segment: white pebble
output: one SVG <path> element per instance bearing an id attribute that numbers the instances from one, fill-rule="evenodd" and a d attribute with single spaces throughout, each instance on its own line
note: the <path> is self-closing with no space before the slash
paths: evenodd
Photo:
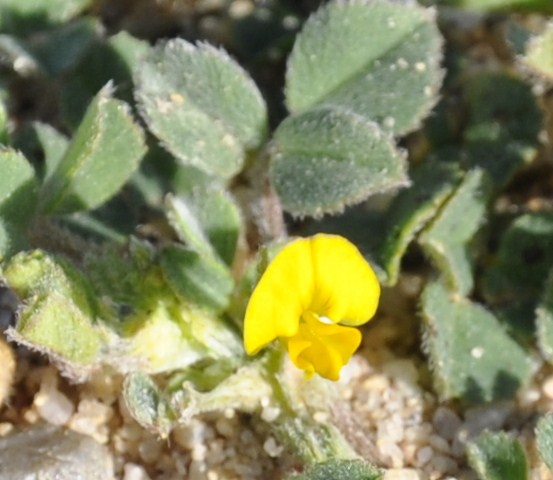
<path id="1" fill-rule="evenodd" d="M 379 392 L 384 391 L 388 389 L 390 385 L 389 379 L 385 376 L 381 374 L 377 374 L 370 377 L 363 382 L 362 387 L 364 390 L 371 391 L 375 391 Z"/>
<path id="2" fill-rule="evenodd" d="M 428 423 L 424 423 L 419 425 L 414 425 L 406 429 L 404 436 L 405 440 L 418 443 L 426 443 L 432 431 L 432 426 Z"/>
<path id="3" fill-rule="evenodd" d="M 532 405 L 537 402 L 541 398 L 541 394 L 539 389 L 535 387 L 528 387 L 530 388 L 525 388 L 521 390 L 517 396 L 518 400 L 522 407 L 528 407 Z"/>
<path id="4" fill-rule="evenodd" d="M 277 419 L 281 412 L 280 408 L 276 407 L 266 406 L 268 407 L 263 408 L 261 412 L 261 417 L 264 421 L 269 423 L 272 422 Z"/>
<path id="5" fill-rule="evenodd" d="M 162 449 L 162 442 L 152 436 L 146 436 L 141 442 L 138 447 L 139 454 L 142 460 L 146 463 L 152 463 L 156 461 L 159 457 L 161 453 Z"/>
<path id="6" fill-rule="evenodd" d="M 382 480 L 421 480 L 422 477 L 420 475 L 416 470 L 412 469 L 402 468 L 397 469 L 388 469 L 382 478 Z"/>
<path id="7" fill-rule="evenodd" d="M 203 444 L 198 444 L 193 447 L 191 454 L 191 456 L 194 461 L 201 462 L 205 460 L 207 451 L 207 447 Z"/>
<path id="8" fill-rule="evenodd" d="M 416 455 L 416 462 L 417 466 L 422 466 L 429 462 L 432 458 L 434 454 L 434 452 L 432 448 L 428 446 L 426 446 L 420 449 L 419 449 Z"/>
<path id="9" fill-rule="evenodd" d="M 510 414 L 512 413 L 514 405 L 508 401 L 503 403 L 496 403 L 489 405 L 471 408 L 465 412 L 465 423 L 463 427 L 472 435 L 478 435 L 483 429 L 498 430 L 502 428 Z"/>
<path id="10" fill-rule="evenodd" d="M 392 467 L 399 468 L 404 466 L 404 457 L 402 449 L 395 443 L 387 439 L 383 438 L 379 438 L 376 443 L 378 449 L 381 455 L 385 458 L 390 462 Z"/>
<path id="11" fill-rule="evenodd" d="M 129 462 L 124 465 L 124 471 L 122 480 L 150 480 L 150 478 L 145 470 L 142 466 Z"/>
<path id="12" fill-rule="evenodd" d="M 276 443 L 275 439 L 272 437 L 268 437 L 264 443 L 263 447 L 266 453 L 271 457 L 276 458 L 274 457 L 279 457 L 282 453 L 284 448 Z"/>
<path id="13" fill-rule="evenodd" d="M 458 468 L 457 462 L 456 462 L 451 458 L 447 456 L 441 455 L 435 455 L 431 460 L 428 466 L 431 466 L 435 472 L 439 472 L 440 474 L 449 473 L 455 473 Z"/>
<path id="14" fill-rule="evenodd" d="M 66 396 L 57 390 L 49 387 L 43 388 L 35 395 L 34 403 L 39 415 L 47 422 L 54 425 L 64 425 L 70 418 L 74 411 L 74 405 Z"/>
<path id="15" fill-rule="evenodd" d="M 388 419 L 381 422 L 377 425 L 377 435 L 378 439 L 387 439 L 392 442 L 399 443 L 403 440 L 404 434 L 403 422 L 401 418 L 398 414 L 394 414 Z"/>
<path id="16" fill-rule="evenodd" d="M 446 440 L 453 440 L 462 425 L 461 419 L 450 409 L 443 407 L 438 407 L 433 415 L 432 422 L 437 433 Z"/>
<path id="17" fill-rule="evenodd" d="M 443 438 L 438 435 L 434 434 L 430 436 L 429 441 L 430 444 L 434 449 L 444 453 L 449 453 L 450 451 L 450 446 L 448 442 Z"/>
<path id="18" fill-rule="evenodd" d="M 325 423 L 327 422 L 329 418 L 329 414 L 325 412 L 321 411 L 318 411 L 313 414 L 313 418 L 316 422 L 321 423 Z"/>
<path id="19" fill-rule="evenodd" d="M 548 376 L 545 380 L 542 386 L 542 390 L 545 396 L 549 399 L 553 399 L 553 376 Z"/>
<path id="20" fill-rule="evenodd" d="M 216 431 L 221 435 L 225 437 L 230 438 L 234 435 L 236 431 L 236 427 L 235 422 L 230 421 L 227 417 L 221 417 L 216 420 L 215 427 Z"/>

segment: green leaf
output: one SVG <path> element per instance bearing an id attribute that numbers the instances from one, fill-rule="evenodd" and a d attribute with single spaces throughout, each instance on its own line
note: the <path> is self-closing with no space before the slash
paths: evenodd
<path id="1" fill-rule="evenodd" d="M 97 22 L 91 18 L 84 17 L 70 23 L 62 25 L 56 29 L 29 40 L 28 45 L 30 50 L 47 74 L 54 76 L 60 75 L 75 67 L 91 47 L 96 37 L 99 27 Z"/>
<path id="2" fill-rule="evenodd" d="M 483 73 L 470 78 L 466 86 L 466 93 L 470 111 L 469 125 L 465 131 L 465 139 L 469 141 L 484 140 L 512 140 L 530 143 L 536 143 L 538 134 L 541 127 L 542 117 L 532 90 L 531 85 L 511 75 L 493 72 L 495 73 Z"/>
<path id="3" fill-rule="evenodd" d="M 439 66 L 441 59 L 441 37 L 435 24 L 434 10 L 421 8 L 412 3 L 407 4 L 385 1 L 349 1 L 332 1 L 308 19 L 298 37 L 289 60 L 286 79 L 286 101 L 290 111 L 296 113 L 318 106 L 338 106 L 356 113 L 376 122 L 396 135 L 405 133 L 417 127 L 420 122 L 437 100 L 437 93 L 442 77 Z"/>
<path id="4" fill-rule="evenodd" d="M 37 198 L 37 182 L 34 170 L 25 157 L 11 149 L 0 150 L 0 168 L 2 172 L 0 176 L 0 217 L 5 220 L 9 221 L 15 225 L 25 225 L 33 214 L 36 206 Z"/>
<path id="5" fill-rule="evenodd" d="M 0 30 L 22 35 L 28 33 L 33 33 L 40 29 L 50 28 L 54 25 L 64 22 L 74 17 L 92 3 L 92 0 L 50 0 L 46 1 L 28 0 L 2 0 L 0 7 Z"/>
<path id="6" fill-rule="evenodd" d="M 499 247 L 491 264 L 484 274 L 482 290 L 487 300 L 494 303 L 511 302 L 516 300 L 537 299 L 542 292 L 546 278 L 553 265 L 553 214 L 549 212 L 523 214 L 514 220 L 501 237 Z"/>
<path id="7" fill-rule="evenodd" d="M 505 331 L 495 316 L 481 306 L 450 292 L 446 287 L 437 282 L 427 285 L 422 296 L 422 313 L 425 329 L 424 346 L 433 369 L 435 385 L 440 396 L 445 399 L 458 398 L 471 403 L 477 403 L 509 398 L 513 396 L 516 390 L 528 380 L 531 374 L 531 363 L 528 355 Z"/>
<path id="8" fill-rule="evenodd" d="M 12 338 L 33 348 L 48 354 L 51 358 L 59 360 L 70 370 L 84 366 L 89 366 L 96 360 L 100 347 L 100 338 L 93 323 L 96 309 L 90 288 L 86 283 L 84 277 L 69 263 L 40 251 L 18 253 L 3 266 L 1 273 L 4 280 L 23 303 L 19 311 L 16 328 L 12 333 Z"/>
<path id="9" fill-rule="evenodd" d="M 241 226 L 241 219 L 239 210 L 236 204 L 226 191 L 218 188 L 206 188 L 198 187 L 191 190 L 190 195 L 178 197 L 170 195 L 166 197 L 166 205 L 168 218 L 180 240 L 186 243 L 200 253 L 210 255 L 221 259 L 230 266 L 234 258 Z"/>
<path id="10" fill-rule="evenodd" d="M 110 88 L 105 88 L 95 97 L 68 148 L 53 174 L 43 186 L 41 194 L 41 210 L 46 213 L 67 213 L 96 208 L 117 193 L 138 166 L 139 162 L 145 151 L 143 134 L 139 126 L 134 123 L 127 106 L 124 102 L 111 98 Z"/>
<path id="11" fill-rule="evenodd" d="M 480 169 L 476 169 L 468 172 L 459 186 L 441 209 L 438 215 L 422 233 L 419 238 L 419 242 L 424 250 L 434 261 L 444 275 L 449 287 L 461 295 L 467 295 L 473 288 L 473 279 L 472 264 L 469 250 L 470 242 L 482 223 L 486 212 L 486 205 L 491 192 L 491 184 L 485 172 Z"/>
<path id="12" fill-rule="evenodd" d="M 132 69 L 150 49 L 147 42 L 136 38 L 123 31 L 106 39 L 97 36 L 92 47 L 88 49 L 82 61 L 71 71 L 71 75 L 65 76 L 63 87 L 61 92 L 62 112 L 65 122 L 73 129 L 77 128 L 83 117 L 90 100 L 106 83 L 111 82 L 115 88 L 114 96 L 130 104 L 134 103 L 132 87 Z"/>
<path id="13" fill-rule="evenodd" d="M 288 118 L 280 125 L 275 133 L 273 155 L 270 176 L 285 209 L 295 215 L 319 216 L 324 213 L 334 213 L 342 211 L 344 207 L 361 201 L 373 194 L 401 186 L 407 183 L 404 154 L 396 149 L 391 137 L 383 132 L 376 124 L 352 112 L 335 108 L 324 108 L 311 110 Z"/>
<path id="14" fill-rule="evenodd" d="M 535 433 L 536 433 L 537 448 L 540 456 L 549 469 L 553 470 L 553 413 L 548 413 L 539 419 Z"/>
<path id="15" fill-rule="evenodd" d="M 267 122 L 265 104 L 257 88 L 246 72 L 225 53 L 206 44 L 195 46 L 177 38 L 159 47 L 140 63 L 135 72 L 136 94 L 143 116 L 152 132 L 160 139 L 163 145 L 183 163 L 193 165 L 211 174 L 227 178 L 232 176 L 241 170 L 247 151 L 258 148 L 266 136 Z"/>
<path id="16" fill-rule="evenodd" d="M 19 251 L 26 249 L 29 247 L 28 241 L 24 232 L 21 226 L 15 225 L 9 221 L 0 217 L 0 261 L 10 257 Z"/>
<path id="17" fill-rule="evenodd" d="M 66 137 L 50 125 L 38 122 L 34 122 L 32 126 L 37 136 L 43 151 L 45 164 L 44 179 L 43 181 L 47 181 L 55 171 L 68 147 L 69 141 Z"/>
<path id="18" fill-rule="evenodd" d="M 7 145 L 9 141 L 9 134 L 8 125 L 9 117 L 4 97 L 4 91 L 0 86 L 0 147 L 3 145 Z"/>
<path id="19" fill-rule="evenodd" d="M 96 359 L 100 348 L 100 339 L 89 318 L 69 299 L 55 292 L 50 294 L 39 295 L 33 298 L 32 304 L 26 306 L 19 314 L 19 322 L 16 328 L 17 334 L 15 339 L 55 358 L 61 356 L 63 361 L 90 366 Z"/>
<path id="20" fill-rule="evenodd" d="M 509 182 L 516 172 L 533 160 L 537 152 L 539 132 L 542 128 L 543 118 L 531 85 L 511 75 L 496 72 L 492 73 L 487 72 L 470 77 L 464 88 L 469 111 L 468 123 L 463 134 L 467 147 L 465 163 L 468 168 L 478 167 L 486 170 L 499 190 Z"/>
<path id="21" fill-rule="evenodd" d="M 528 480 L 528 465 L 526 455 L 520 441 L 503 432 L 495 433 L 485 431 L 479 435 L 479 437 L 467 443 L 467 451 L 469 463 L 477 472 L 482 480 Z"/>
<path id="22" fill-rule="evenodd" d="M 486 141 L 476 141 L 468 144 L 465 156 L 465 164 L 466 168 L 480 168 L 486 171 L 493 182 L 497 192 L 505 187 L 518 171 L 525 166 L 530 164 L 535 158 L 538 150 L 536 145 L 528 144 L 509 139 L 503 138 L 498 140 Z"/>
<path id="23" fill-rule="evenodd" d="M 541 352 L 549 363 L 553 363 L 553 269 L 549 273 L 542 298 L 536 310 L 536 323 L 538 342 Z"/>
<path id="24" fill-rule="evenodd" d="M 553 13 L 553 7 L 551 4 L 550 0 L 433 0 L 441 6 L 455 6 L 477 11 L 521 11 L 532 12 Z"/>
<path id="25" fill-rule="evenodd" d="M 553 81 L 553 22 L 549 22 L 543 33 L 531 39 L 527 46 L 525 55 L 523 58 L 524 63 L 536 73 L 542 76 L 549 81 Z"/>
<path id="26" fill-rule="evenodd" d="M 290 480 L 336 480 L 340 479 L 355 480 L 378 480 L 382 478 L 382 473 L 375 467 L 361 460 L 330 459 L 324 462 L 318 463 L 308 466 L 307 470 L 301 474 L 293 474 L 287 478 Z"/>
<path id="27" fill-rule="evenodd" d="M 542 116 L 530 84 L 510 75 L 503 73 L 483 73 L 470 78 L 466 86 L 466 93 L 470 114 L 469 123 L 464 133 L 466 141 L 491 140 L 516 141 L 529 144 L 537 144 L 537 138 L 542 125 Z"/>
<path id="28" fill-rule="evenodd" d="M 160 262 L 164 275 L 169 284 L 177 295 L 187 301 L 200 306 L 216 310 L 224 310 L 228 304 L 230 295 L 234 286 L 232 276 L 225 266 L 212 258 L 204 256 L 193 250 L 175 245 L 166 247 L 161 253 Z"/>
<path id="29" fill-rule="evenodd" d="M 432 161 L 426 161 L 419 167 L 414 169 L 411 175 L 412 185 L 408 188 L 401 191 L 387 210 L 385 218 L 386 224 L 386 233 L 381 255 L 384 268 L 387 273 L 387 285 L 394 286 L 398 279 L 401 259 L 409 244 L 420 230 L 437 214 L 438 210 L 452 193 L 461 178 L 460 171 L 456 164 Z"/>
<path id="30" fill-rule="evenodd" d="M 0 150 L 0 168 L 2 168 L 2 174 L 0 177 L 0 217 L 11 219 L 14 223 L 24 224 L 34 211 L 36 205 L 37 193 L 37 183 L 34 170 L 25 157 L 16 151 L 10 149 Z"/>
<path id="31" fill-rule="evenodd" d="M 157 386 L 149 376 L 140 372 L 135 372 L 126 376 L 123 385 L 123 397 L 126 407 L 133 418 L 143 427 L 157 434 L 162 438 L 167 438 L 172 428 L 174 421 L 174 415 L 169 404 L 163 397 Z"/>

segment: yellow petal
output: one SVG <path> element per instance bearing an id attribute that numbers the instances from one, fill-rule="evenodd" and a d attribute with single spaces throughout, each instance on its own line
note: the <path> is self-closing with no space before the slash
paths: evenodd
<path id="1" fill-rule="evenodd" d="M 345 365 L 361 343 L 361 334 L 357 329 L 333 324 L 325 324 L 317 320 L 313 320 L 314 316 L 308 318 L 304 317 L 305 321 L 301 323 L 297 334 L 287 341 L 289 354 L 292 361 L 298 368 L 305 370 L 308 375 L 315 372 L 324 377 L 334 381 L 339 379 L 341 368 Z"/>
<path id="2" fill-rule="evenodd" d="M 335 235 L 320 234 L 311 238 L 311 246 L 315 283 L 314 296 L 309 310 L 326 317 L 335 322 L 355 326 L 363 324 L 373 316 L 378 304 L 380 293 L 380 287 L 377 279 L 372 269 L 356 247 L 345 238 Z"/>
<path id="3" fill-rule="evenodd" d="M 279 337 L 291 337 L 297 333 L 301 314 L 309 305 L 313 296 L 314 283 L 310 241 L 306 239 L 298 239 L 285 246 L 272 261 L 262 276 L 251 297 L 246 311 L 244 323 L 244 345 L 247 353 L 251 355 L 256 353 L 266 345 Z"/>

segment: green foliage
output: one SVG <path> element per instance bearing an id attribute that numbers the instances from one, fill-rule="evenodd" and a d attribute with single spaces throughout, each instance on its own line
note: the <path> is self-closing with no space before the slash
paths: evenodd
<path id="1" fill-rule="evenodd" d="M 222 259 L 228 266 L 232 265 L 241 228 L 241 216 L 237 205 L 225 190 L 211 187 L 205 187 L 197 185 L 187 196 L 182 195 L 178 197 L 170 195 L 166 198 L 167 217 L 181 241 L 185 242 L 200 253 Z"/>
<path id="2" fill-rule="evenodd" d="M 166 247 L 161 253 L 160 262 L 165 277 L 176 294 L 185 300 L 204 307 L 223 311 L 228 304 L 233 287 L 233 280 L 225 266 L 215 259 L 206 258 L 196 251 L 175 245 Z"/>
<path id="3" fill-rule="evenodd" d="M 424 342 L 434 374 L 435 386 L 443 399 L 458 398 L 468 402 L 486 402 L 510 397 L 521 386 L 526 383 L 531 373 L 530 357 L 503 329 L 494 315 L 481 306 L 451 293 L 441 283 L 431 283 L 425 289 L 422 296 L 422 313 L 425 331 Z"/>
<path id="4" fill-rule="evenodd" d="M 96 36 L 79 63 L 73 66 L 70 75 L 64 77 L 65 81 L 64 87 L 61 93 L 61 109 L 65 123 L 72 129 L 76 129 L 83 118 L 91 98 L 110 81 L 114 87 L 114 96 L 128 103 L 133 103 L 132 74 L 132 69 L 147 53 L 149 48 L 147 43 L 132 36 L 123 31 L 106 39 Z"/>
<path id="5" fill-rule="evenodd" d="M 120 189 L 137 167 L 145 151 L 144 142 L 141 129 L 134 123 L 126 104 L 111 97 L 109 89 L 104 89 L 99 93 L 91 104 L 84 119 L 62 158 L 57 165 L 55 171 L 43 186 L 41 193 L 41 210 L 46 213 L 65 213 L 95 208 L 112 196 Z"/>
<path id="6" fill-rule="evenodd" d="M 469 243 L 482 223 L 486 210 L 486 205 L 490 191 L 490 181 L 482 170 L 476 169 L 467 173 L 464 179 L 433 220 L 420 236 L 419 241 L 423 248 L 439 267 L 449 287 L 463 297 L 472 291 L 473 285 L 473 275 L 469 247 Z"/>
<path id="7" fill-rule="evenodd" d="M 43 37 L 36 40 L 30 39 L 27 43 L 30 52 L 37 61 L 44 72 L 50 75 L 59 75 L 67 72 L 81 61 L 94 42 L 98 25 L 93 19 L 85 17 L 59 27 Z"/>
<path id="8" fill-rule="evenodd" d="M 495 303 L 501 303 L 514 300 L 536 299 L 541 293 L 549 271 L 553 266 L 553 251 L 551 240 L 553 233 L 553 215 L 547 212 L 522 214 L 512 222 L 503 234 L 494 260 L 485 272 L 483 284 L 483 292 L 489 301 Z"/>
<path id="9" fill-rule="evenodd" d="M 396 284 L 400 271 L 400 262 L 409 244 L 423 227 L 433 218 L 454 190 L 461 177 L 459 168 L 456 164 L 427 161 L 411 172 L 412 183 L 409 188 L 402 190 L 389 207 L 386 218 L 386 233 L 381 255 L 384 268 L 387 274 L 386 283 L 392 286 Z M 440 218 L 444 215 L 442 211 Z"/>
<path id="10" fill-rule="evenodd" d="M 93 324 L 96 307 L 90 288 L 80 273 L 68 262 L 52 257 L 41 251 L 21 253 L 13 257 L 2 268 L 1 275 L 3 279 L 24 303 L 19 313 L 19 317 L 14 334 L 15 339 L 36 348 L 68 363 L 65 368 L 71 369 L 81 366 L 88 366 L 96 360 L 100 347 L 100 337 Z"/>
<path id="11" fill-rule="evenodd" d="M 377 480 L 382 477 L 382 473 L 372 466 L 360 460 L 344 460 L 334 459 L 328 461 L 319 463 L 309 466 L 307 470 L 301 474 L 294 474 L 289 477 L 290 480 L 322 480 L 337 479 L 360 480 Z"/>
<path id="12" fill-rule="evenodd" d="M 553 12 L 553 7 L 549 1 L 550 0 L 434 0 L 434 3 L 441 5 L 454 6 L 466 8 L 470 10 L 481 11 L 507 11 L 512 10 L 517 11 L 530 12 L 534 11 L 538 12 L 549 13 Z"/>
<path id="13" fill-rule="evenodd" d="M 45 168 L 43 181 L 48 180 L 54 173 L 66 150 L 69 144 L 68 140 L 64 135 L 48 124 L 36 122 L 32 125 L 43 151 Z"/>
<path id="14" fill-rule="evenodd" d="M 4 150 L 0 150 L 0 167 L 2 171 L 0 178 L 0 216 L 6 220 L 13 222 L 15 224 L 24 225 L 33 213 L 36 207 L 37 197 L 37 182 L 34 170 L 25 157 L 19 153 L 9 149 Z"/>
<path id="15" fill-rule="evenodd" d="M 323 213 L 342 211 L 345 205 L 359 202 L 371 194 L 387 190 L 406 184 L 405 163 L 403 156 L 395 147 L 390 137 L 379 129 L 376 124 L 350 111 L 337 108 L 324 108 L 311 110 L 288 118 L 279 127 L 275 133 L 273 159 L 270 174 L 285 209 L 296 215 L 319 216 Z"/>
<path id="16" fill-rule="evenodd" d="M 503 73 L 482 73 L 472 77 L 466 84 L 466 94 L 469 111 L 468 123 L 463 135 L 467 146 L 467 166 L 484 168 L 498 188 L 504 187 L 517 171 L 530 162 L 535 155 L 538 144 L 538 136 L 542 122 L 542 114 L 538 106 L 530 85 L 514 76 Z"/>
<path id="17" fill-rule="evenodd" d="M 182 40 L 172 40 L 154 51 L 138 65 L 135 75 L 137 86 L 136 94 L 144 117 L 150 129 L 170 152 L 185 164 L 193 165 L 209 173 L 227 178 L 237 173 L 243 165 L 247 151 L 258 148 L 266 135 L 266 113 L 264 101 L 251 79 L 227 54 L 206 44 L 201 44 L 197 47 Z"/>
<path id="18" fill-rule="evenodd" d="M 537 446 L 539 454 L 542 459 L 551 470 L 553 470 L 553 413 L 544 414 L 539 420 L 536 429 L 536 434 Z"/>
<path id="19" fill-rule="evenodd" d="M 151 378 L 143 373 L 135 372 L 126 376 L 123 385 L 123 396 L 127 409 L 134 419 L 143 427 L 157 434 L 162 438 L 166 438 L 170 432 L 172 424 L 171 419 L 174 415 L 168 403 Z"/>
<path id="20" fill-rule="evenodd" d="M 351 1 L 340 2 L 334 1 L 322 8 L 306 22 L 296 41 L 288 63 L 286 83 L 286 102 L 291 112 L 298 113 L 316 107 L 338 107 L 355 113 L 380 124 L 385 130 L 398 134 L 403 134 L 417 126 L 436 100 L 435 94 L 441 80 L 439 67 L 441 40 L 434 21 L 434 12 L 413 5 L 402 5 L 384 1 L 367 2 Z M 363 45 L 363 48 L 351 48 L 355 45 Z"/>
<path id="21" fill-rule="evenodd" d="M 478 472 L 480 480 L 528 480 L 528 468 L 526 456 L 523 447 L 519 441 L 503 432 L 495 433 L 485 431 L 474 440 L 470 441 L 467 445 L 468 457 L 470 465 Z"/>
<path id="22" fill-rule="evenodd" d="M 9 142 L 8 123 L 8 113 L 5 104 L 3 100 L 3 93 L 0 88 L 0 146 L 5 145 Z"/>
<path id="23" fill-rule="evenodd" d="M 25 230 L 36 208 L 38 184 L 34 170 L 25 157 L 12 149 L 0 150 L 0 167 L 3 172 L 0 178 L 0 259 L 7 257 L 21 249 L 26 247 L 28 243 L 25 236 Z"/>
<path id="24" fill-rule="evenodd" d="M 25 0 L 3 0 L 0 6 L 0 30 L 9 32 L 30 33 L 37 29 L 44 29 L 68 20 L 74 17 L 90 5 L 91 0 L 51 0 L 47 1 Z"/>

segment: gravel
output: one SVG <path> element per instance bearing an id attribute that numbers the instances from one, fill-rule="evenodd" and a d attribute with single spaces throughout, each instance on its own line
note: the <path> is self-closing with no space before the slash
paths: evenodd
<path id="1" fill-rule="evenodd" d="M 14 385 L 8 402 L 0 412 L 0 441 L 13 441 L 13 434 L 23 429 L 36 429 L 47 424 L 59 436 L 63 432 L 87 439 L 110 454 L 115 479 L 133 480 L 186 478 L 192 480 L 265 480 L 282 478 L 285 471 L 294 465 L 294 459 L 272 434 L 268 424 L 280 414 L 266 401 L 259 418 L 240 414 L 231 409 L 193 419 L 175 429 L 167 440 L 161 440 L 141 427 L 130 417 L 120 396 L 122 377 L 99 372 L 83 385 L 69 385 L 52 365 L 36 363 L 38 357 L 27 354 L 18 359 Z M 533 438 L 535 413 L 553 409 L 553 371 L 544 371 L 535 377 L 542 380 L 523 389 L 515 400 L 476 407 L 459 412 L 455 405 L 442 402 L 432 393 L 422 359 L 415 357 L 399 358 L 386 347 L 368 342 L 344 370 L 341 381 L 336 384 L 346 408 L 351 410 L 357 435 L 372 446 L 368 459 L 387 469 L 383 480 L 476 480 L 476 476 L 465 462 L 465 442 L 485 429 L 509 431 L 521 439 L 531 461 L 530 480 L 547 480 L 553 478 L 536 454 Z M 375 341 L 389 334 L 377 331 L 388 328 L 384 322 L 374 330 Z M 0 462 L 15 468 L 18 464 L 11 458 Z M 45 444 L 53 445 L 58 441 L 45 440 Z"/>

